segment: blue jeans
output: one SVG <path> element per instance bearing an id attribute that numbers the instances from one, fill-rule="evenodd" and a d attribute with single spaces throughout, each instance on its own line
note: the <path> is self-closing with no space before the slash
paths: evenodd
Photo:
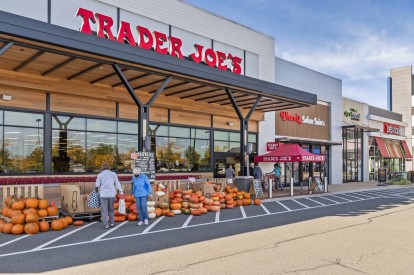
<path id="1" fill-rule="evenodd" d="M 139 217 L 139 221 L 144 221 L 144 219 L 148 220 L 148 216 L 147 205 L 148 196 L 145 196 L 141 197 L 136 197 L 136 203 L 138 211 Z"/>

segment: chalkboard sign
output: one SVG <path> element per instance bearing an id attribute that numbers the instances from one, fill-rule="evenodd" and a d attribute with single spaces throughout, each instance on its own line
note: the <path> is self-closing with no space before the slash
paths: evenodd
<path id="1" fill-rule="evenodd" d="M 387 180 L 387 169 L 378 169 L 378 182 L 383 182 L 384 184 Z"/>
<path id="2" fill-rule="evenodd" d="M 261 180 L 259 179 L 253 179 L 253 186 L 256 196 L 256 198 L 264 198 L 264 194 L 262 189 Z"/>
<path id="3" fill-rule="evenodd" d="M 135 167 L 136 167 L 140 168 L 142 173 L 143 173 L 147 176 L 149 180 L 155 180 L 155 161 L 154 152 L 135 151 L 135 157 L 136 155 L 135 163 Z"/>

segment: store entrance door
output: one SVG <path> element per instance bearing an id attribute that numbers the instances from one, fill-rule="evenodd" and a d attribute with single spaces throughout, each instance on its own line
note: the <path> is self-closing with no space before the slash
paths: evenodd
<path id="1" fill-rule="evenodd" d="M 220 153 L 215 153 L 214 162 L 214 177 L 217 178 L 225 178 L 225 170 L 227 169 L 227 165 L 229 164 L 233 165 L 233 167 L 235 171 L 235 175 L 238 176 L 240 171 L 240 159 L 238 154 Z"/>

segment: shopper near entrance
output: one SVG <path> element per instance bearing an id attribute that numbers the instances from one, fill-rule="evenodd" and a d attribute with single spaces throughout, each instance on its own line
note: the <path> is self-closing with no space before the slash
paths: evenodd
<path id="1" fill-rule="evenodd" d="M 110 171 L 110 167 L 108 163 L 104 163 L 102 166 L 102 172 L 98 174 L 95 185 L 99 190 L 101 206 L 101 215 L 105 230 L 108 229 L 110 225 L 112 228 L 114 225 L 114 211 L 113 206 L 115 199 L 116 193 L 116 189 L 119 190 L 122 199 L 123 197 L 123 193 L 121 185 L 117 176 L 114 172 Z M 109 225 L 108 224 L 108 215 L 109 217 Z"/>
<path id="2" fill-rule="evenodd" d="M 277 163 L 275 165 L 274 163 L 274 168 L 273 172 L 275 176 L 275 188 L 277 191 L 277 186 L 279 185 L 281 191 L 283 191 L 282 185 L 280 180 L 281 174 L 281 169 Z"/>
<path id="3" fill-rule="evenodd" d="M 136 199 L 136 204 L 138 212 L 139 217 L 139 221 L 137 225 L 140 226 L 143 224 L 148 225 L 148 217 L 147 206 L 148 196 L 152 196 L 152 189 L 148 178 L 145 174 L 141 173 L 141 169 L 137 167 L 133 169 L 133 173 L 132 182 L 133 182 L 132 193 Z"/>
<path id="4" fill-rule="evenodd" d="M 262 178 L 263 174 L 261 169 L 258 165 L 258 163 L 253 164 L 255 165 L 253 169 L 253 174 L 252 174 L 254 178 L 254 179 L 258 179 L 262 180 Z"/>
<path id="5" fill-rule="evenodd" d="M 225 173 L 226 179 L 233 179 L 235 176 L 235 172 L 232 165 L 230 164 L 227 165 L 227 170 L 226 168 Z"/>

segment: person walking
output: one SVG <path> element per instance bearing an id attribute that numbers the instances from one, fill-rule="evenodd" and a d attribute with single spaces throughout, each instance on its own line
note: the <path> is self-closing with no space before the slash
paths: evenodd
<path id="1" fill-rule="evenodd" d="M 231 179 L 232 180 L 235 176 L 235 172 L 232 165 L 230 163 L 229 165 L 228 163 L 227 168 L 225 171 L 225 175 L 227 180 Z"/>
<path id="2" fill-rule="evenodd" d="M 281 191 L 283 191 L 282 185 L 280 180 L 281 174 L 281 169 L 277 163 L 275 165 L 274 163 L 274 168 L 273 172 L 275 176 L 275 188 L 277 191 L 277 186 L 279 185 Z"/>
<path id="3" fill-rule="evenodd" d="M 254 179 L 258 179 L 262 180 L 262 178 L 263 174 L 261 169 L 258 165 L 258 163 L 253 164 L 255 165 L 253 169 L 253 175 Z"/>
<path id="4" fill-rule="evenodd" d="M 123 193 L 121 185 L 117 176 L 114 172 L 110 171 L 110 167 L 108 163 L 104 163 L 102 166 L 102 172 L 98 174 L 95 185 L 99 190 L 101 206 L 101 215 L 105 230 L 108 229 L 110 225 L 112 228 L 114 225 L 114 210 L 113 206 L 115 199 L 116 193 L 116 189 L 119 190 L 122 199 L 123 197 Z M 109 225 L 108 224 L 108 215 L 109 217 Z"/>
<path id="5" fill-rule="evenodd" d="M 139 221 L 137 225 L 140 226 L 143 224 L 148 225 L 148 215 L 147 206 L 148 196 L 152 196 L 152 189 L 149 181 L 147 176 L 141 172 L 140 168 L 137 167 L 133 169 L 133 173 L 132 182 L 133 182 L 132 193 L 136 199 L 136 204 L 138 212 L 139 217 Z"/>

